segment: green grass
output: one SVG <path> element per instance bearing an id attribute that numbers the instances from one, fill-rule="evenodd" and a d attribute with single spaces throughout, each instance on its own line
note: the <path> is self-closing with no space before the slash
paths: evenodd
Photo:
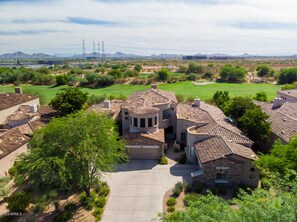
<path id="1" fill-rule="evenodd" d="M 262 91 L 266 92 L 270 101 L 276 96 L 276 91 L 281 89 L 281 85 L 265 84 L 241 84 L 219 83 L 212 84 L 200 86 L 196 85 L 189 81 L 181 82 L 169 84 L 159 84 L 158 87 L 160 89 L 174 92 L 177 94 L 181 94 L 187 97 L 192 96 L 198 97 L 203 100 L 210 99 L 216 91 L 229 91 L 230 96 L 255 96 L 256 92 Z M 151 87 L 148 85 L 114 85 L 109 87 L 103 88 L 93 89 L 85 88 L 81 88 L 82 91 L 87 92 L 91 95 L 101 95 L 106 94 L 107 96 L 114 95 L 122 95 L 129 96 L 133 92 L 140 90 L 145 90 Z M 44 103 L 48 103 L 55 95 L 58 92 L 68 87 L 66 86 L 53 87 L 49 86 L 40 86 L 22 85 L 23 91 L 27 90 L 37 92 L 42 95 L 43 101 Z M 14 86 L 0 86 L 0 92 L 14 92 Z"/>

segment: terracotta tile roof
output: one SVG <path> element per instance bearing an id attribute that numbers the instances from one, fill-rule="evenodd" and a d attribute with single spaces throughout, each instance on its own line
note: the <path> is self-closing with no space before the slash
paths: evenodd
<path id="1" fill-rule="evenodd" d="M 200 161 L 202 164 L 210 161 L 223 158 L 228 155 L 232 154 L 232 152 L 226 143 L 221 137 L 215 136 L 195 144 L 196 152 Z"/>
<path id="2" fill-rule="evenodd" d="M 22 134 L 19 128 L 15 128 L 13 129 L 8 131 L 0 135 L 0 159 L 1 159 L 17 149 L 22 146 L 26 144 L 30 139 L 30 138 Z"/>
<path id="3" fill-rule="evenodd" d="M 11 93 L 0 93 L 0 111 L 3 110 L 7 109 L 14 106 L 27 102 L 32 100 L 38 98 L 38 96 L 29 95 L 25 94 Z"/>
<path id="4" fill-rule="evenodd" d="M 125 130 L 123 134 L 123 136 L 128 145 L 160 145 L 165 143 L 164 136 L 164 131 L 163 129 L 159 129 L 159 131 L 154 133 L 139 132 L 137 133 L 130 133 L 129 130 Z"/>
<path id="5" fill-rule="evenodd" d="M 39 114 L 41 113 L 37 112 L 32 113 L 30 110 L 30 106 L 28 105 L 21 105 L 14 113 L 7 117 L 8 122 L 9 120 L 14 121 L 21 120 L 29 118 L 33 118 L 35 116 L 41 115 Z"/>
<path id="6" fill-rule="evenodd" d="M 273 104 L 269 103 L 254 101 L 255 104 L 261 107 L 261 109 L 269 115 L 268 121 L 272 123 L 271 124 L 272 132 L 276 135 L 288 143 L 291 138 L 291 137 L 297 134 L 297 103 L 286 102 L 284 105 L 276 109 L 273 109 Z"/>
<path id="7" fill-rule="evenodd" d="M 135 92 L 130 95 L 123 105 L 123 107 L 128 109 L 134 107 L 134 108 L 141 107 L 152 107 L 157 104 L 172 103 L 177 103 L 177 101 L 176 97 L 174 93 L 161 90 L 157 89 L 147 89 L 149 90 L 139 91 Z"/>
<path id="8" fill-rule="evenodd" d="M 135 108 L 135 107 L 129 109 L 129 112 L 133 114 L 143 115 L 146 114 L 150 114 L 157 113 L 159 112 L 159 108 L 151 107 L 147 107 L 143 106 L 145 107 L 139 107 Z"/>
<path id="9" fill-rule="evenodd" d="M 297 89 L 293 89 L 289 90 L 282 90 L 276 91 L 279 93 L 280 93 L 293 97 L 297 98 Z"/>
<path id="10" fill-rule="evenodd" d="M 178 118 L 182 118 L 190 120 L 194 122 L 197 122 L 197 124 L 202 125 L 196 128 L 196 133 L 199 133 L 213 135 L 218 135 L 223 137 L 227 140 L 232 140 L 235 142 L 242 144 L 252 145 L 254 141 L 252 141 L 247 137 L 236 127 L 230 124 L 225 121 L 226 117 L 222 111 L 218 108 L 214 106 L 204 103 L 206 102 L 201 102 L 199 108 L 192 106 L 192 104 L 178 104 L 177 108 L 177 112 Z"/>
<path id="11" fill-rule="evenodd" d="M 111 101 L 110 102 L 110 109 L 104 108 L 104 104 L 103 102 L 99 104 L 92 105 L 88 110 L 94 110 L 92 111 L 102 112 L 106 113 L 112 117 L 116 118 L 120 112 L 121 110 L 122 104 L 123 106 L 124 101 L 118 100 L 113 100 Z"/>
<path id="12" fill-rule="evenodd" d="M 249 159 L 254 160 L 257 158 L 256 154 L 249 148 L 239 144 L 233 142 L 229 142 L 224 139 L 220 136 L 213 136 L 209 138 L 195 144 L 195 146 L 196 152 L 201 163 L 205 163 L 211 161 L 223 158 L 233 154 L 239 156 Z"/>

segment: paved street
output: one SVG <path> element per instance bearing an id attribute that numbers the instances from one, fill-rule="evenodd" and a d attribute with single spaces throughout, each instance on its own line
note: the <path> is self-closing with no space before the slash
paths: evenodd
<path id="1" fill-rule="evenodd" d="M 126 164 L 119 166 L 118 172 L 110 174 L 105 178 L 110 186 L 111 190 L 111 194 L 102 219 L 103 222 L 138 222 L 155 221 L 158 213 L 162 211 L 163 206 L 162 202 L 165 192 L 174 186 L 175 183 L 179 181 L 189 181 L 191 172 L 195 171 L 195 165 L 167 165 L 163 166 L 157 164 L 157 161 L 151 160 L 133 160 Z"/>

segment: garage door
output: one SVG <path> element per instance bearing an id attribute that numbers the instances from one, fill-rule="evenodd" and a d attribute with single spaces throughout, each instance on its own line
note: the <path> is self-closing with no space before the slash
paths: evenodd
<path id="1" fill-rule="evenodd" d="M 131 159 L 159 159 L 161 156 L 161 152 L 160 148 L 148 148 L 138 147 L 135 147 L 131 148 L 127 148 L 127 151 L 128 157 L 129 155 Z"/>

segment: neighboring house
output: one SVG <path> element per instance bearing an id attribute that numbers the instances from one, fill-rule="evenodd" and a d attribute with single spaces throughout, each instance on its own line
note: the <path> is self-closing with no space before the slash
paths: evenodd
<path id="1" fill-rule="evenodd" d="M 185 148 L 187 158 L 190 163 L 197 164 L 197 171 L 192 173 L 193 179 L 211 186 L 222 183 L 236 186 L 242 183 L 248 186 L 257 187 L 259 178 L 259 173 L 253 166 L 253 162 L 257 157 L 251 149 L 253 142 L 246 137 L 241 131 L 232 125 L 226 122 L 226 117 L 220 109 L 196 99 L 193 104 L 178 103 L 174 93 L 160 90 L 153 84 L 151 89 L 136 92 L 130 95 L 126 101 L 111 101 L 107 100 L 102 103 L 90 107 L 91 110 L 96 110 L 100 112 L 106 112 L 120 123 L 122 130 L 122 135 L 126 142 L 126 147 L 128 155 L 133 159 L 159 159 L 167 148 L 167 142 L 176 140 L 179 145 Z"/>
<path id="2" fill-rule="evenodd" d="M 297 89 L 293 89 L 289 90 L 283 90 L 277 91 L 277 97 L 282 99 L 287 102 L 297 102 Z"/>
<path id="3" fill-rule="evenodd" d="M 275 140 L 279 139 L 283 143 L 285 144 L 289 142 L 291 138 L 297 134 L 297 102 L 287 102 L 280 98 L 276 98 L 273 103 L 254 101 L 255 104 L 261 107 L 262 110 L 269 115 L 268 121 L 271 122 L 271 128 L 272 132 L 270 136 L 268 141 L 264 144 L 266 148 L 271 148 Z"/>
<path id="4" fill-rule="evenodd" d="M 37 106 L 40 104 L 39 101 L 39 97 L 25 94 L 22 93 L 22 89 L 20 88 L 15 88 L 15 93 L 0 93 L 0 125 L 1 125 L 6 121 L 7 117 L 14 113 L 21 105 L 23 105 Z"/>

